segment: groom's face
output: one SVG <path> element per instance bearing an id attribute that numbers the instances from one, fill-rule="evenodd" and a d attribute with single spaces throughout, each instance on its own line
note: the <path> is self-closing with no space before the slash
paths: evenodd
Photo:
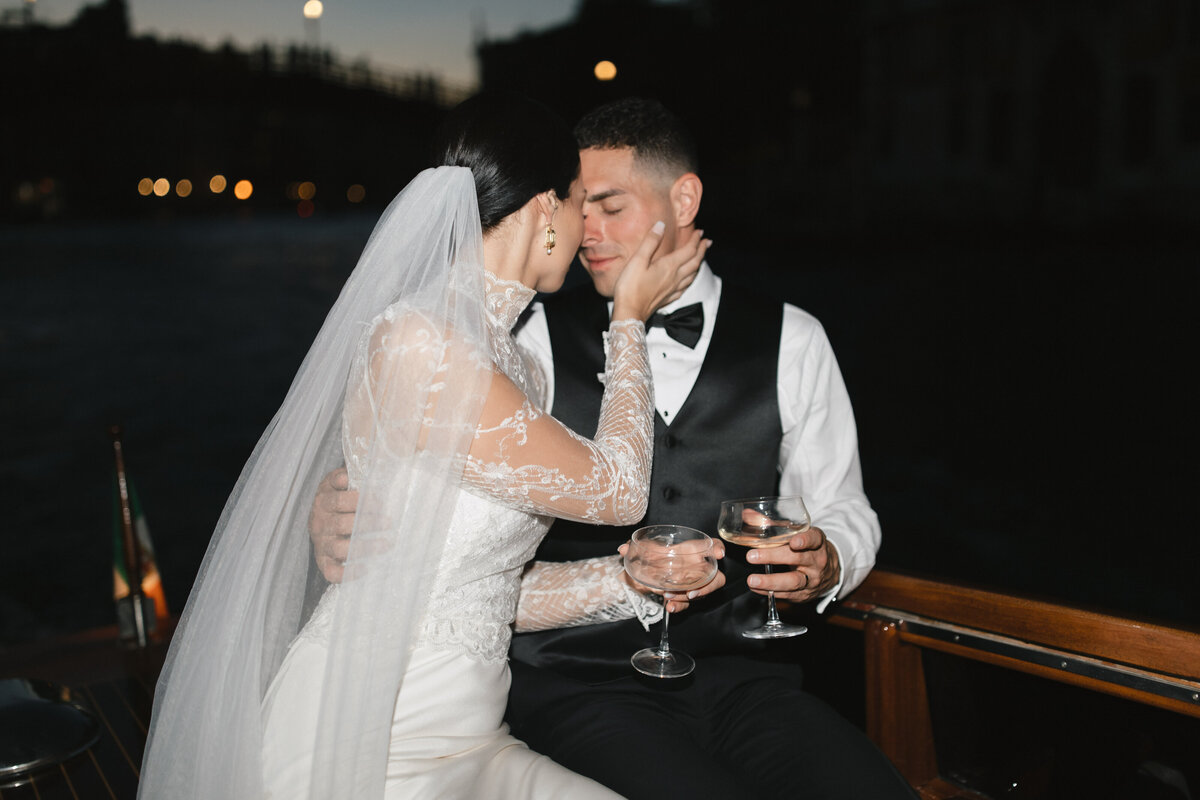
<path id="1" fill-rule="evenodd" d="M 670 197 L 670 186 L 660 177 L 638 166 L 632 148 L 601 149 L 589 148 L 581 151 L 581 180 L 586 191 L 583 207 L 584 232 L 579 253 L 580 259 L 601 296 L 611 297 L 617 279 L 655 222 L 661 220 L 666 224 L 660 252 L 669 252 L 675 248 L 676 230 Z"/>

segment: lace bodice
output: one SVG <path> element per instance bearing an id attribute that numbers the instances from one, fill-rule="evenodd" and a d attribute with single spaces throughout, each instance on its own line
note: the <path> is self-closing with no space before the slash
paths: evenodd
<path id="1" fill-rule="evenodd" d="M 511 337 L 511 327 L 535 295 L 528 287 L 487 274 L 488 337 L 495 372 L 463 473 L 464 489 L 459 495 L 417 642 L 438 647 L 460 647 L 479 660 L 505 659 L 514 621 L 519 630 L 534 630 L 637 617 L 647 623 L 661 614 L 661 605 L 630 588 L 623 578 L 619 556 L 566 563 L 537 563 L 525 569 L 554 517 L 609 524 L 632 524 L 644 516 L 650 473 L 653 401 L 642 323 L 633 320 L 614 323 L 606 336 L 605 394 L 599 426 L 593 439 L 585 439 L 543 412 L 545 379 L 535 360 L 526 356 Z M 342 445 L 352 485 L 359 485 L 370 447 L 382 434 L 369 427 L 372 420 L 385 419 L 387 391 L 372 381 L 374 359 L 450 358 L 458 352 L 453 344 L 432 338 L 423 320 L 393 306 L 374 322 L 367 351 L 359 355 L 361 380 L 348 388 Z M 312 622 L 316 630 L 325 612 L 319 609 Z"/>

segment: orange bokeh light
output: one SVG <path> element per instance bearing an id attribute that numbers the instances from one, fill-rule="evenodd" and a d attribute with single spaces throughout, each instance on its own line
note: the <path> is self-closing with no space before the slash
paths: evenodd
<path id="1" fill-rule="evenodd" d="M 617 68 L 613 62 L 606 60 L 602 60 L 595 65 L 594 70 L 594 74 L 597 80 L 602 81 L 609 81 L 614 79 L 617 74 Z"/>
<path id="2" fill-rule="evenodd" d="M 249 180 L 244 179 L 237 181 L 234 187 L 234 194 L 237 199 L 242 200 L 248 199 L 252 194 L 254 189 L 252 184 Z"/>

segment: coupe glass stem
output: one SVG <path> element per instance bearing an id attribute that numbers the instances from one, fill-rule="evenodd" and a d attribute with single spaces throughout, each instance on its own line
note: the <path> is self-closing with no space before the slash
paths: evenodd
<path id="1" fill-rule="evenodd" d="M 664 658 L 670 654 L 668 638 L 669 620 L 670 613 L 664 602 L 663 627 L 659 645 L 657 655 Z"/>
<path id="2" fill-rule="evenodd" d="M 768 617 L 766 622 L 766 626 L 771 627 L 781 626 L 782 623 L 777 611 L 774 592 L 769 590 L 767 595 L 768 597 Z M 765 564 L 765 573 L 772 574 L 772 564 Z"/>

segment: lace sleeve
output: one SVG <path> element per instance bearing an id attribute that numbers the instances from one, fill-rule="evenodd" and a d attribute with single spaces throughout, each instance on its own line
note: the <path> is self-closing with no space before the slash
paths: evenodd
<path id="1" fill-rule="evenodd" d="M 470 435 L 470 428 L 460 425 L 446 426 L 442 420 L 451 410 L 472 404 L 470 399 L 441 403 L 441 396 L 449 389 L 450 398 L 468 394 L 478 397 L 478 386 L 489 386 L 492 372 L 489 357 L 466 338 L 446 336 L 442 325 L 426 311 L 394 303 L 370 323 L 362 344 L 352 361 L 343 414 L 343 450 L 352 487 L 358 488 L 372 456 L 379 474 L 398 474 L 399 464 L 414 441 L 420 449 L 439 452 L 457 449 L 460 434 Z M 380 458 L 390 465 L 388 471 L 380 468 Z"/>
<path id="2" fill-rule="evenodd" d="M 528 567 L 522 579 L 515 626 L 518 633 L 616 621 L 635 617 L 646 627 L 662 618 L 662 603 L 632 588 L 622 577 L 624 571 L 621 557 L 615 555 L 571 562 L 535 562 Z"/>
<path id="3" fill-rule="evenodd" d="M 636 320 L 614 321 L 605 337 L 606 360 L 605 385 L 598 428 L 593 439 L 585 439 L 542 411 L 501 372 L 494 377 L 464 472 L 464 479 L 471 487 L 507 505 L 533 513 L 602 524 L 634 524 L 645 515 L 651 466 L 654 403 L 643 324 Z"/>

